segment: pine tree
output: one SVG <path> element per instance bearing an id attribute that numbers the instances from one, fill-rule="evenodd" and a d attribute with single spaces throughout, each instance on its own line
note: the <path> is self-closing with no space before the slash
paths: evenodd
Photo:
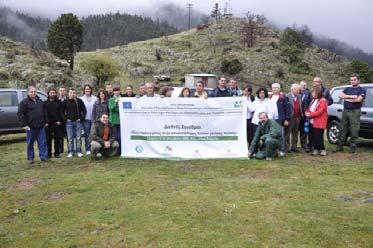
<path id="1" fill-rule="evenodd" d="M 63 14 L 53 23 L 49 29 L 48 36 L 48 47 L 51 52 L 56 56 L 67 61 L 70 65 L 70 69 L 73 70 L 74 66 L 74 57 L 77 52 L 81 49 L 83 41 L 83 28 L 78 18 L 74 14 L 68 13 L 70 14 Z"/>

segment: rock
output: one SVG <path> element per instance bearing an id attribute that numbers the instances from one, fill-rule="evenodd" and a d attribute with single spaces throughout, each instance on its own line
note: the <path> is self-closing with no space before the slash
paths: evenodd
<path id="1" fill-rule="evenodd" d="M 369 198 L 363 201 L 365 203 L 373 203 L 373 198 Z"/>
<path id="2" fill-rule="evenodd" d="M 351 196 L 343 195 L 340 196 L 339 197 L 338 195 L 337 200 L 347 202 L 351 202 L 353 200 Z"/>

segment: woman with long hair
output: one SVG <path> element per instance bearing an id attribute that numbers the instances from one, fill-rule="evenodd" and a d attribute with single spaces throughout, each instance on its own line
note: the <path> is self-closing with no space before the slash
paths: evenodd
<path id="1" fill-rule="evenodd" d="M 184 87 L 181 92 L 179 96 L 180 97 L 190 97 L 190 89 L 188 87 Z"/>
<path id="2" fill-rule="evenodd" d="M 99 120 L 102 115 L 102 114 L 106 113 L 107 114 L 109 113 L 108 106 L 108 94 L 104 89 L 100 89 L 97 94 L 97 101 L 94 103 L 92 116 L 92 120 L 95 121 Z"/>

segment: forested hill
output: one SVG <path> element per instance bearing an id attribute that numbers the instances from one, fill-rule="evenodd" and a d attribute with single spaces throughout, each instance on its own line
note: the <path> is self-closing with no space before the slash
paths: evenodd
<path id="1" fill-rule="evenodd" d="M 91 15 L 81 20 L 84 29 L 83 42 L 83 50 L 87 51 L 127 44 L 134 41 L 140 41 L 176 33 L 177 29 L 166 22 L 154 21 L 150 18 L 133 15 L 117 13 L 100 15 Z M 32 47 L 46 49 L 46 37 L 52 21 L 48 19 L 37 17 L 32 17 L 26 14 L 14 11 L 5 7 L 0 7 L 0 36 L 8 37 L 16 41 L 24 42 Z"/>
<path id="2" fill-rule="evenodd" d="M 16 41 L 27 43 L 29 46 L 34 47 L 45 49 L 47 48 L 46 42 L 46 38 L 49 26 L 51 25 L 51 21 L 49 19 L 37 17 L 32 17 L 27 14 L 16 12 L 8 8 L 4 7 L 0 7 L 0 36 L 4 36 L 12 39 Z"/>
<path id="3" fill-rule="evenodd" d="M 107 48 L 132 42 L 145 40 L 171 34 L 176 33 L 177 29 L 171 26 L 166 22 L 153 21 L 152 19 L 134 15 L 115 13 L 117 14 L 91 15 L 81 20 L 83 27 L 83 50 L 89 51 L 90 50 L 94 50 L 102 48 Z"/>

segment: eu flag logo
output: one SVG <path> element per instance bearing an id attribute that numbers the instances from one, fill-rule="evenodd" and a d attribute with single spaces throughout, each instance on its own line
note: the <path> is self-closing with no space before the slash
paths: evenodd
<path id="1" fill-rule="evenodd" d="M 123 102 L 123 109 L 132 109 L 132 102 Z"/>

